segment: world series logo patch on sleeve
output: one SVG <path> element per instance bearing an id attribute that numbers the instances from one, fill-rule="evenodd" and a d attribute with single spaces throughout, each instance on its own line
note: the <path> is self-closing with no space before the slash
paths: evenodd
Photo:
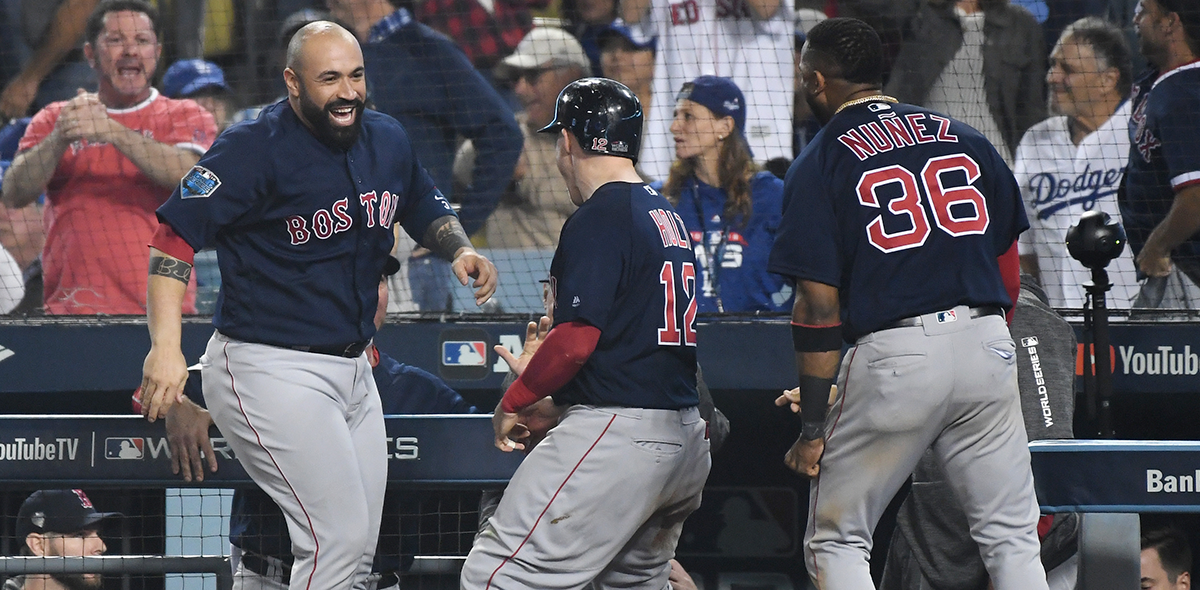
<path id="1" fill-rule="evenodd" d="M 221 180 L 211 171 L 201 166 L 195 166 L 180 180 L 180 195 L 182 199 L 197 198 L 205 198 L 210 196 L 221 184 Z"/>

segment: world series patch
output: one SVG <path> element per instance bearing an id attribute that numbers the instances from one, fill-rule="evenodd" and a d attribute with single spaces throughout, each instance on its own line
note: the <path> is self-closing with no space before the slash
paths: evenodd
<path id="1" fill-rule="evenodd" d="M 211 171 L 201 166 L 195 166 L 180 180 L 180 195 L 182 199 L 197 198 L 205 198 L 210 196 L 221 185 L 221 180 Z"/>

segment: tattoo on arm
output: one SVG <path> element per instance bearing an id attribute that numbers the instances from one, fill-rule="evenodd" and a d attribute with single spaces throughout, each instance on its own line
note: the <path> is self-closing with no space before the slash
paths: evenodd
<path id="1" fill-rule="evenodd" d="M 423 244 L 441 258 L 448 260 L 452 260 L 456 252 L 463 247 L 471 247 L 471 243 L 457 217 L 452 215 L 447 215 L 434 220 L 425 232 Z"/>
<path id="2" fill-rule="evenodd" d="M 186 284 L 189 282 L 193 265 L 178 259 L 172 257 L 160 256 L 151 256 L 149 263 L 149 274 L 152 276 L 164 276 L 178 280 Z"/>

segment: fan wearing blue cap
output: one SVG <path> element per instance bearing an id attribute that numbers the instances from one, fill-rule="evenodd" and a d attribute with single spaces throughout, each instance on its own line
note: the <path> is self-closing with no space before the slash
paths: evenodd
<path id="1" fill-rule="evenodd" d="M 678 96 L 670 129 L 674 139 L 676 157 L 662 191 L 675 206 L 692 238 L 699 274 L 697 300 L 700 313 L 764 311 L 785 311 L 791 308 L 791 291 L 782 277 L 766 272 L 768 255 L 781 217 L 783 181 L 756 165 L 745 138 L 746 102 L 743 93 L 730 78 L 702 76 L 684 85 Z"/>
<path id="2" fill-rule="evenodd" d="M 162 83 L 162 91 L 168 97 L 178 99 L 186 98 L 194 101 L 214 116 L 220 132 L 229 126 L 231 115 L 236 109 L 232 102 L 231 90 L 226 83 L 223 70 L 216 64 L 200 59 L 178 60 L 170 66 L 164 75 Z"/>
<path id="3" fill-rule="evenodd" d="M 37 490 L 23 502 L 18 512 L 15 532 L 21 543 L 20 555 L 27 556 L 68 557 L 90 557 L 103 555 L 108 548 L 98 534 L 105 520 L 123 515 L 115 512 L 97 512 L 87 495 L 80 489 Z M 25 590 L 56 590 L 60 589 L 79 590 L 98 589 L 103 587 L 101 575 L 97 573 L 81 574 L 52 573 L 27 575 L 16 587 Z"/>

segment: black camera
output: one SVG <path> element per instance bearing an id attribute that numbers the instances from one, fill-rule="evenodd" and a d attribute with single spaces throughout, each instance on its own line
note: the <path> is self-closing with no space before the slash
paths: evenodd
<path id="1" fill-rule="evenodd" d="M 1124 250 L 1126 242 L 1126 233 L 1119 223 L 1113 222 L 1108 214 L 1098 210 L 1092 210 L 1082 214 L 1077 224 L 1070 227 L 1066 233 L 1066 245 L 1071 256 L 1090 269 L 1103 269 Z"/>

